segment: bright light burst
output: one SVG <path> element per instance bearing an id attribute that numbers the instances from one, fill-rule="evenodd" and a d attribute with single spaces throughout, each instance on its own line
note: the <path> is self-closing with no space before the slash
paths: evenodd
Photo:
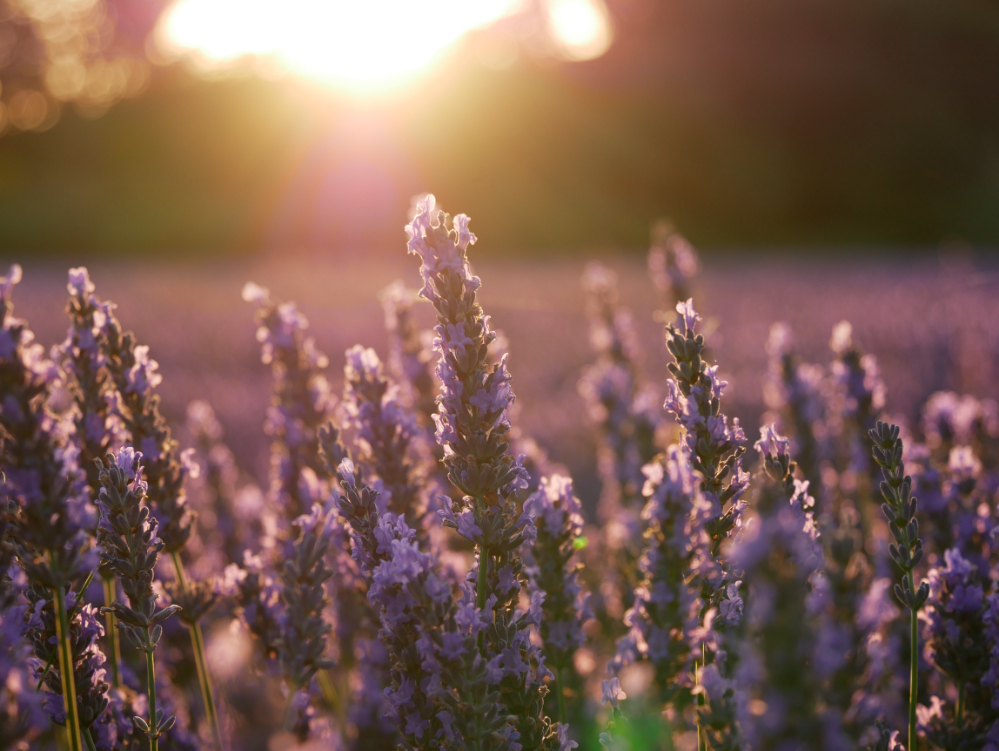
<path id="1" fill-rule="evenodd" d="M 388 88 L 403 83 L 430 65 L 456 43 L 464 34 L 512 12 L 518 0 L 439 0 L 416 2 L 409 0 L 371 0 L 342 2 L 327 0 L 178 0 L 164 15 L 156 34 L 161 50 L 171 53 L 193 52 L 200 63 L 219 66 L 249 55 L 272 61 L 288 71 L 350 89 Z"/>
<path id="2" fill-rule="evenodd" d="M 177 0 L 163 15 L 155 31 L 155 43 L 169 57 L 191 56 L 201 68 L 217 69 L 251 57 L 267 68 L 290 72 L 348 90 L 366 92 L 395 88 L 415 78 L 453 48 L 468 33 L 528 8 L 523 0 L 352 0 Z M 558 50 L 570 59 L 586 59 L 602 54 L 610 43 L 610 24 L 602 0 L 547 0 L 547 28 Z"/>

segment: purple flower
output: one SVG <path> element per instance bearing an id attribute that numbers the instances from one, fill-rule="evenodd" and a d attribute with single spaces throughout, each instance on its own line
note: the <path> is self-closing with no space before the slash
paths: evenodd
<path id="1" fill-rule="evenodd" d="M 426 461 L 425 433 L 418 426 L 415 415 L 400 400 L 399 388 L 383 375 L 381 363 L 375 351 L 355 346 L 347 351 L 343 407 L 345 430 L 354 431 L 358 462 L 370 469 L 369 483 L 378 490 L 380 503 L 388 510 L 405 517 L 408 524 L 422 534 L 427 505 L 423 466 Z"/>
<path id="2" fill-rule="evenodd" d="M 626 699 L 627 695 L 620 686 L 620 680 L 616 677 L 601 681 L 601 705 L 605 705 L 609 703 L 615 709 L 619 709 L 619 701 Z"/>

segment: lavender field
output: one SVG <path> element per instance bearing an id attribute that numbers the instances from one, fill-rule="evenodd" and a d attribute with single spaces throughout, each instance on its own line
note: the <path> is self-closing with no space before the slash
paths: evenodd
<path id="1" fill-rule="evenodd" d="M 660 231 L 650 255 L 479 262 L 467 219 L 440 216 L 425 201 L 394 252 L 365 258 L 261 257 L 246 261 L 98 263 L 68 272 L 58 264 L 20 259 L 0 289 L 5 316 L 0 344 L 0 413 L 4 500 L 0 544 L 0 747 L 16 749 L 601 749 L 999 749 L 999 593 L 996 589 L 999 465 L 999 265 L 954 251 L 935 256 L 714 254 L 699 258 L 680 236 Z"/>

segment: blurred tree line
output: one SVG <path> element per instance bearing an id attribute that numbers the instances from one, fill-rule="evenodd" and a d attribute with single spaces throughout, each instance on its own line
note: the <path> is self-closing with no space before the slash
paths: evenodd
<path id="1" fill-rule="evenodd" d="M 641 248 L 654 218 L 669 216 L 696 244 L 712 246 L 932 246 L 955 238 L 986 247 L 999 241 L 999 4 L 977 0 L 621 0 L 608 3 L 615 21 L 616 39 L 608 54 L 590 62 L 560 64 L 524 56 L 504 70 L 481 64 L 472 41 L 440 70 L 392 97 L 364 102 L 333 94 L 314 84 L 236 76 L 206 81 L 181 66 L 151 67 L 140 95 L 125 89 L 114 106 L 65 103 L 58 119 L 36 130 L 11 127 L 0 140 L 0 250 L 43 253 L 241 253 L 264 247 L 397 247 L 411 196 L 432 189 L 446 208 L 468 212 L 487 252 L 558 252 L 597 247 Z M 13 95 L 0 66 L 4 100 Z"/>

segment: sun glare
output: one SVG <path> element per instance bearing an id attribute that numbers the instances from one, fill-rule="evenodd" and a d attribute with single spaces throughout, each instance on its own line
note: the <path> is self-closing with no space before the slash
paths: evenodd
<path id="1" fill-rule="evenodd" d="M 532 6 L 524 0 L 355 0 L 178 0 L 165 11 L 153 35 L 157 49 L 169 58 L 190 57 L 201 69 L 219 69 L 250 60 L 262 71 L 292 73 L 358 93 L 397 88 L 422 73 L 454 47 L 465 34 L 514 14 L 528 12 Z M 611 27 L 604 0 L 545 0 L 535 7 L 559 55 L 573 61 L 599 57 L 610 45 Z"/>
<path id="2" fill-rule="evenodd" d="M 519 0 L 370 0 L 346 2 L 326 0 L 177 0 L 164 14 L 155 32 L 155 41 L 161 52 L 173 57 L 190 54 L 201 67 L 220 68 L 250 56 L 263 64 L 351 90 L 366 91 L 395 87 L 411 79 L 443 55 L 468 32 L 510 14 L 519 4 Z"/>

